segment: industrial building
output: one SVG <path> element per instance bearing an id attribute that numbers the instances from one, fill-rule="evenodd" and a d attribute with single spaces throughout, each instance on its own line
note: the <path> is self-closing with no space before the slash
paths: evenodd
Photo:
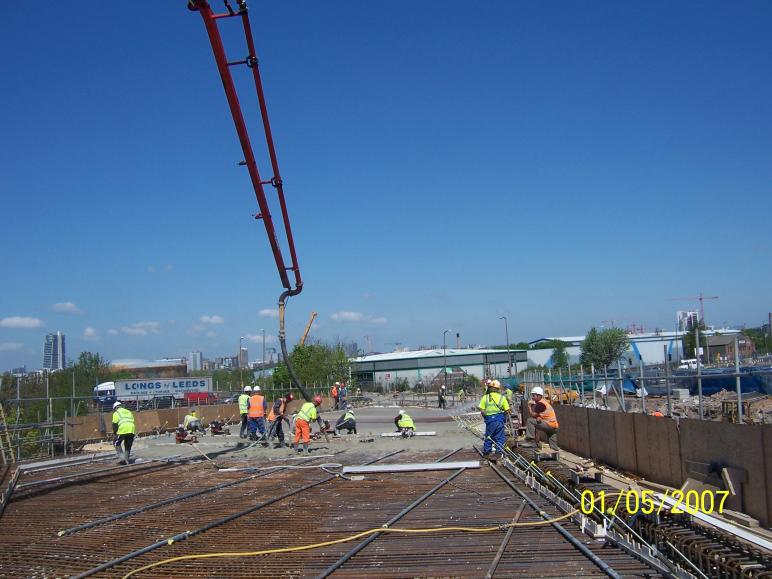
<path id="1" fill-rule="evenodd" d="M 623 365 L 630 366 L 638 366 L 642 361 L 644 365 L 663 364 L 666 358 L 671 363 L 677 363 L 686 358 L 694 358 L 694 353 L 684 353 L 682 343 L 684 332 L 661 331 L 659 332 L 627 334 L 630 344 L 628 349 L 623 355 L 621 360 Z M 558 340 L 568 344 L 566 351 L 570 364 L 578 364 L 581 356 L 581 346 L 586 336 L 564 336 L 562 337 L 543 337 L 528 343 L 532 347 L 540 343 Z M 527 350 L 527 363 L 529 367 L 545 366 L 551 367 L 552 348 Z M 703 335 L 710 336 L 740 334 L 739 330 L 728 329 L 706 330 Z M 709 356 L 709 352 L 703 352 L 703 357 Z"/>
<path id="2" fill-rule="evenodd" d="M 505 377 L 525 368 L 528 353 L 524 350 L 480 349 L 449 349 L 441 349 L 395 352 L 362 356 L 352 360 L 351 369 L 352 378 L 359 384 L 369 384 L 387 389 L 391 389 L 397 381 L 407 381 L 411 388 L 419 384 L 428 385 L 447 368 L 448 375 L 456 375 L 460 373 L 480 379 L 484 377 Z"/>

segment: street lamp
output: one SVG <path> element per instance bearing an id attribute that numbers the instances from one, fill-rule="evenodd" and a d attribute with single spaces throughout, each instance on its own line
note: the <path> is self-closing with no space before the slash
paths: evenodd
<path id="1" fill-rule="evenodd" d="M 265 354 L 266 350 L 265 345 L 265 330 L 261 328 L 262 340 L 262 355 L 261 374 L 261 378 L 265 377 L 264 376 L 265 364 Z"/>
<path id="2" fill-rule="evenodd" d="M 443 365 L 444 381 L 445 389 L 447 392 L 447 376 L 446 353 L 446 334 L 452 330 L 447 329 L 443 331 Z"/>
<path id="3" fill-rule="evenodd" d="M 498 319 L 503 319 L 505 323 L 506 342 L 507 346 L 508 364 L 508 376 L 511 377 L 512 373 L 512 358 L 510 350 L 510 343 L 508 335 L 508 320 L 506 316 L 502 316 Z"/>
<path id="4" fill-rule="evenodd" d="M 241 388 L 242 392 L 244 388 L 243 378 L 242 361 L 241 357 L 243 349 L 242 343 L 245 338 L 242 335 L 239 339 L 239 346 L 238 361 L 240 373 L 240 378 Z"/>

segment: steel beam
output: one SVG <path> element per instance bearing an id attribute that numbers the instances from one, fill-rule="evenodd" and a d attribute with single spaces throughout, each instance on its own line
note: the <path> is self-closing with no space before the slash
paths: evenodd
<path id="1" fill-rule="evenodd" d="M 463 468 L 468 469 L 480 468 L 480 461 L 457 461 L 459 462 L 435 463 L 395 464 L 367 466 L 347 466 L 343 468 L 342 474 L 364 474 L 394 472 L 412 472 L 421 471 L 450 470 Z"/>

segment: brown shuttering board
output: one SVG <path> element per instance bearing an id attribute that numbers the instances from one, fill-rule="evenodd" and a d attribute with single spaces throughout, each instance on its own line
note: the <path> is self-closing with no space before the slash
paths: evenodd
<path id="1" fill-rule="evenodd" d="M 634 415 L 620 412 L 614 412 L 614 417 L 617 451 L 617 466 L 625 471 L 634 473 L 638 471 L 638 466 L 636 456 L 636 446 L 635 441 L 636 437 Z"/>
<path id="2" fill-rule="evenodd" d="M 768 498 L 768 487 L 772 482 L 767 480 L 764 461 L 765 453 L 763 446 L 764 438 L 764 430 L 772 427 L 757 425 L 743 425 L 686 419 L 680 421 L 681 452 L 685 473 L 687 461 L 693 461 L 734 467 L 747 470 L 747 482 L 743 486 L 744 512 L 759 520 L 763 526 L 770 526 Z"/>
<path id="3" fill-rule="evenodd" d="M 584 457 L 590 456 L 590 442 L 588 426 L 587 409 L 582 407 L 578 407 L 565 405 L 559 405 L 554 407 L 559 424 L 559 430 L 558 439 L 560 447 Z"/>
<path id="4" fill-rule="evenodd" d="M 615 431 L 615 423 L 614 412 L 592 409 L 587 409 L 588 416 L 591 459 L 596 459 L 606 464 L 614 466 L 618 465 L 617 446 L 617 439 Z"/>
<path id="5" fill-rule="evenodd" d="M 635 413 L 633 417 L 635 428 L 635 449 L 638 473 L 650 481 L 675 487 L 680 487 L 683 482 L 682 466 L 678 428 L 674 420 L 649 416 Z"/>

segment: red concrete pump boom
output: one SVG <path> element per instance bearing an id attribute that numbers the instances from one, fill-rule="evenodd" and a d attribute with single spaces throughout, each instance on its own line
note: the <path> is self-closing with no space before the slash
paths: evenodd
<path id="1" fill-rule="evenodd" d="M 284 317 L 286 298 L 299 294 L 303 287 L 287 208 L 261 80 L 246 0 L 236 0 L 237 10 L 233 9 L 229 0 L 224 0 L 226 12 L 215 14 L 207 0 L 188 0 L 188 8 L 201 14 L 211 44 L 218 70 L 220 74 L 230 110 L 244 155 L 243 165 L 247 167 L 260 211 L 256 218 L 263 221 L 284 290 L 279 299 L 279 337 L 283 356 L 295 384 L 305 399 L 310 401 L 310 397 L 297 379 L 289 362 L 286 346 Z M 269 180 L 263 180 L 260 176 L 230 67 L 246 65 L 252 72 L 259 103 L 260 112 L 273 174 Z M 219 19 L 237 18 L 241 21 L 246 39 L 247 55 L 244 59 L 228 61 L 218 26 Z M 290 265 L 287 265 L 278 240 L 266 196 L 264 186 L 269 184 L 276 189 L 289 251 Z M 294 282 L 290 280 L 288 272 L 293 272 Z"/>

